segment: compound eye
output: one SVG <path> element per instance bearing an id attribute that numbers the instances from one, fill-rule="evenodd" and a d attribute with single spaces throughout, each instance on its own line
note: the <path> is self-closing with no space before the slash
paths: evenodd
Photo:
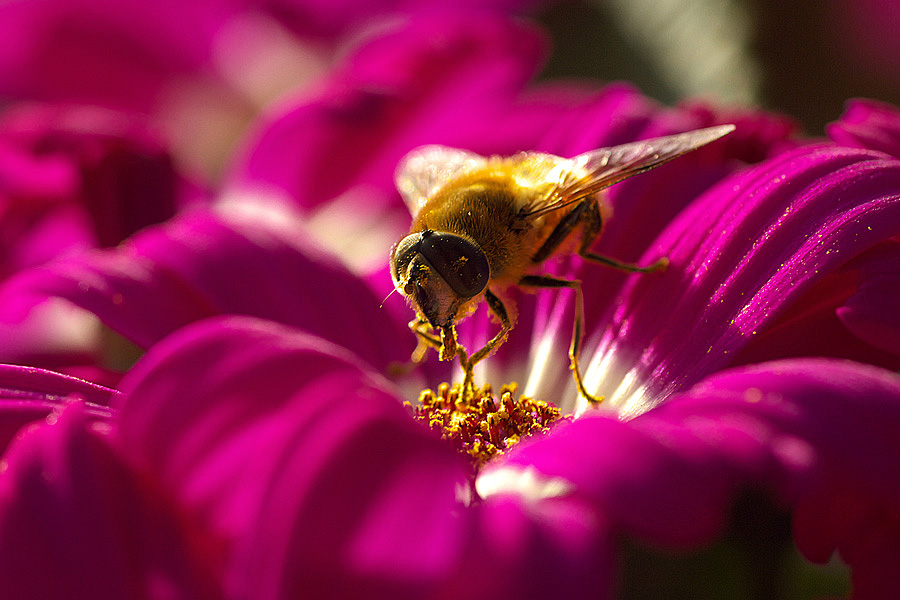
<path id="1" fill-rule="evenodd" d="M 464 298 L 474 297 L 484 290 L 490 278 L 490 267 L 485 253 L 473 242 L 456 234 L 439 232 L 423 231 L 417 250 L 455 293 Z"/>
<path id="2" fill-rule="evenodd" d="M 397 244 L 393 250 L 391 260 L 391 265 L 392 275 L 395 281 L 400 281 L 401 277 L 401 273 L 405 272 L 406 268 L 419 252 L 419 247 L 422 237 L 422 233 L 414 233 L 405 237 Z"/>

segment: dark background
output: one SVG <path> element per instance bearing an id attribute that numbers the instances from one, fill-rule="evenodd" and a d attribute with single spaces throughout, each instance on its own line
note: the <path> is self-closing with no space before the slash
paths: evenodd
<path id="1" fill-rule="evenodd" d="M 634 82 L 648 95 L 670 105 L 693 95 L 725 103 L 757 106 L 789 114 L 797 120 L 809 135 L 821 135 L 823 125 L 838 118 L 847 99 L 864 96 L 900 105 L 900 41 L 900 2 L 881 0 L 638 0 L 652 13 L 669 11 L 671 21 L 687 19 L 696 14 L 698 32 L 714 35 L 724 26 L 710 18 L 711 8 L 727 6 L 740 14 L 740 26 L 748 32 L 745 40 L 733 40 L 736 68 L 710 77 L 714 83 L 741 69 L 751 71 L 756 83 L 750 90 L 720 89 L 693 84 L 685 79 L 672 83 L 673 73 L 655 56 L 625 24 L 620 2 L 598 1 L 567 1 L 546 6 L 537 17 L 551 32 L 554 51 L 543 75 L 547 77 L 584 76 L 607 80 L 626 80 Z M 667 38 L 666 32 L 647 18 L 646 35 L 657 41 Z M 683 46 L 693 43 L 701 34 L 669 43 Z M 694 69 L 710 68 L 698 61 Z"/>

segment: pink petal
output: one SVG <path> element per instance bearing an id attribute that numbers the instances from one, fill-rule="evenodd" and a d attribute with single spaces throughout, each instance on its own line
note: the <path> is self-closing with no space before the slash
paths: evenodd
<path id="1" fill-rule="evenodd" d="M 95 419 L 110 418 L 110 410 L 106 408 L 118 392 L 82 380 L 45 370 L 13 365 L 0 365 L 0 456 L 12 439 L 27 425 L 49 417 L 56 411 L 71 403 L 82 403 L 86 414 Z"/>
<path id="2" fill-rule="evenodd" d="M 549 3 L 539 0 L 463 0 L 450 5 L 444 2 L 424 0 L 400 0 L 389 2 L 377 0 L 341 0 L 337 1 L 303 0 L 304 1 L 282 2 L 275 5 L 277 12 L 287 23 L 301 32 L 318 36 L 333 36 L 346 35 L 360 28 L 372 27 L 372 22 L 382 24 L 384 20 L 419 18 L 426 16 L 443 15 L 451 16 L 455 13 L 464 13 L 474 21 L 494 13 L 520 13 Z"/>
<path id="3" fill-rule="evenodd" d="M 847 265 L 821 277 L 799 298 L 792 304 L 735 356 L 731 364 L 737 366 L 790 357 L 823 355 L 849 359 L 890 368 L 897 360 L 896 355 L 874 347 L 853 333 L 840 319 L 837 314 L 841 307 L 857 290 L 859 271 L 852 269 L 852 265 L 863 263 L 860 259 L 872 251 L 867 251 Z M 885 322 L 890 318 L 888 314 L 875 312 L 879 306 L 872 304 L 864 317 Z"/>
<path id="4" fill-rule="evenodd" d="M 476 21 L 456 14 L 406 21 L 362 46 L 341 69 L 331 76 L 312 98 L 273 113 L 259 125 L 234 169 L 231 186 L 237 190 L 276 189 L 308 211 L 356 190 L 358 210 L 377 215 L 385 211 L 408 222 L 408 215 L 393 186 L 393 172 L 402 155 L 424 142 L 463 146 L 487 153 L 511 153 L 529 145 L 556 118 L 569 93 L 520 106 L 516 98 L 535 70 L 544 42 L 533 27 L 486 15 Z"/>
<path id="5" fill-rule="evenodd" d="M 104 323 L 140 346 L 147 348 L 176 329 L 207 316 L 226 314 L 245 314 L 269 318 L 317 333 L 353 351 L 383 369 L 393 360 L 404 361 L 413 344 L 406 336 L 406 324 L 393 322 L 389 313 L 379 310 L 380 299 L 340 263 L 303 241 L 301 231 L 287 231 L 245 219 L 239 222 L 201 212 L 192 212 L 161 227 L 150 228 L 119 249 L 82 255 L 53 263 L 44 269 L 26 272 L 8 282 L 0 296 L 10 319 L 16 319 L 36 302 L 56 295 L 96 314 Z M 400 348 L 395 341 L 399 338 L 406 341 Z"/>
<path id="6" fill-rule="evenodd" d="M 168 151 L 149 130 L 146 119 L 93 107 L 26 105 L 6 108 L 0 115 L 0 231 L 5 243 L 0 259 L 0 275 L 4 278 L 18 269 L 39 265 L 55 257 L 93 246 L 114 246 L 143 227 L 162 222 L 174 214 L 176 208 L 195 199 L 196 194 L 176 170 Z"/>
<path id="7" fill-rule="evenodd" d="M 6 456 L 7 467 L 0 480 L 0 563 L 0 587 L 6 597 L 43 599 L 80 597 L 120 599 L 125 598 L 214 598 L 219 596 L 210 576 L 209 557 L 166 499 L 131 472 L 110 448 L 106 428 L 92 427 L 79 404 L 71 404 L 50 424 L 34 429 L 12 446 Z"/>
<path id="8" fill-rule="evenodd" d="M 99 246 L 114 246 L 143 227 L 162 222 L 173 215 L 176 209 L 195 199 L 195 191 L 177 170 L 168 150 L 152 129 L 146 118 L 88 106 L 52 105 L 19 105 L 4 112 L 0 121 L 0 135 L 35 160 L 60 162 L 71 170 L 69 187 L 55 199 L 58 204 L 74 203 L 88 215 L 91 231 Z"/>
<path id="9" fill-rule="evenodd" d="M 544 481 L 563 479 L 568 498 L 585 498 L 609 519 L 611 528 L 655 546 L 694 547 L 719 537 L 731 516 L 731 507 L 741 492 L 760 489 L 777 506 L 793 509 L 795 542 L 810 560 L 826 562 L 835 550 L 853 570 L 854 582 L 862 597 L 891 597 L 900 563 L 900 522 L 897 508 L 900 496 L 900 445 L 895 434 L 900 426 L 900 379 L 894 373 L 859 363 L 824 359 L 797 359 L 732 370 L 710 378 L 661 406 L 627 422 L 591 413 L 543 438 L 518 447 L 483 474 L 482 478 L 533 468 Z"/>
<path id="10" fill-rule="evenodd" d="M 612 417 L 590 414 L 570 424 L 560 425 L 550 437 L 515 450 L 506 458 L 488 467 L 481 479 L 489 479 L 505 469 L 535 469 L 543 479 L 559 478 L 572 484 L 575 496 L 586 497 L 615 528 L 621 528 L 636 539 L 649 540 L 663 546 L 691 546 L 713 539 L 724 527 L 728 502 L 739 477 L 727 472 L 723 459 L 711 452 L 697 453 L 689 434 L 677 439 L 682 450 L 676 453 L 662 435 L 648 435 L 636 424 L 626 423 Z M 734 437 L 731 443 L 737 446 L 746 445 L 745 436 L 723 427 L 722 438 Z"/>
<path id="11" fill-rule="evenodd" d="M 120 384 L 125 394 L 121 418 L 121 436 L 125 451 L 139 464 L 145 465 L 210 527 L 230 538 L 248 535 L 256 526 L 263 492 L 282 481 L 281 454 L 303 445 L 308 467 L 317 471 L 333 460 L 347 460 L 340 447 L 354 431 L 380 421 L 391 431 L 412 427 L 412 422 L 398 400 L 386 392 L 376 376 L 359 369 L 359 359 L 323 340 L 271 322 L 235 317 L 204 321 L 187 328 L 157 345 Z M 430 434 L 415 444 L 430 445 Z M 452 459 L 456 460 L 448 448 L 441 447 Z M 360 448 L 360 460 L 369 454 Z M 302 483 L 293 479 L 294 489 Z"/>
<path id="12" fill-rule="evenodd" d="M 314 412 L 279 449 L 279 455 L 272 457 L 272 473 L 252 526 L 234 564 L 232 592 L 241 597 L 253 591 L 262 598 L 291 597 L 302 594 L 324 597 L 351 597 L 418 598 L 447 578 L 458 562 L 466 540 L 457 492 L 464 483 L 463 467 L 449 448 L 413 423 L 395 402 L 392 406 L 379 397 L 357 397 L 348 389 L 340 395 L 303 394 L 304 411 Z"/>
<path id="13" fill-rule="evenodd" d="M 320 340 L 257 320 L 234 318 L 209 320 L 187 328 L 154 347 L 123 383 L 120 441 L 127 456 L 174 494 L 203 528 L 228 542 L 226 585 L 234 597 L 295 597 L 298 593 L 332 597 L 419 598 L 461 594 L 484 599 L 513 594 L 539 598 L 553 589 L 568 590 L 575 597 L 595 597 L 610 586 L 607 538 L 598 516 L 580 501 L 556 501 L 533 505 L 502 497 L 472 509 L 464 505 L 465 468 L 449 447 L 411 420 L 405 409 L 373 376 L 357 369 L 349 355 Z M 546 565 L 552 572 L 534 571 L 533 564 Z"/>
<path id="14" fill-rule="evenodd" d="M 837 143 L 851 147 L 871 149 L 887 153 L 900 159 L 900 109 L 889 104 L 867 99 L 856 99 L 848 102 L 845 112 L 837 122 L 829 124 L 826 128 L 829 137 Z"/>
<path id="15" fill-rule="evenodd" d="M 614 598 L 615 577 L 614 536 L 607 529 L 607 523 L 591 506 L 577 499 L 554 498 L 537 502 L 530 502 L 508 495 L 494 497 L 472 507 L 469 541 L 457 574 L 441 588 L 436 597 L 462 597 L 487 600 L 498 598 L 548 598 L 591 599 Z"/>
<path id="16" fill-rule="evenodd" d="M 818 281 L 870 247 L 895 235 L 900 217 L 900 164 L 864 151 L 835 148 L 811 148 L 785 153 L 730 181 L 726 181 L 699 198 L 666 229 L 646 259 L 667 255 L 672 263 L 666 273 L 632 278 L 620 299 L 619 306 L 599 344 L 587 376 L 591 386 L 611 399 L 610 404 L 626 415 L 638 413 L 732 362 L 740 351 Z"/>
<path id="17" fill-rule="evenodd" d="M 153 3 L 84 1 L 80 2 L 57 2 L 50 0 L 38 0 L 34 2 L 4 4 L 0 13 L 0 79 L 4 96 L 75 101 L 145 110 L 158 101 L 165 85 L 177 76 L 196 72 L 210 60 L 212 35 L 231 11 L 215 10 L 215 3 L 199 3 L 189 6 L 172 2 Z"/>
<path id="18" fill-rule="evenodd" d="M 858 286 L 856 292 L 835 312 L 842 324 L 860 338 L 873 346 L 900 356 L 900 244 L 891 242 L 875 249 L 856 262 L 860 267 Z"/>

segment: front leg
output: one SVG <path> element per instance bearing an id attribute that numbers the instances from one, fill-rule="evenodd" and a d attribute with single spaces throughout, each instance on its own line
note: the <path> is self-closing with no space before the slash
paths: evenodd
<path id="1" fill-rule="evenodd" d="M 420 317 L 409 322 L 409 328 L 417 335 L 419 342 L 411 358 L 414 363 L 421 362 L 429 347 L 439 350 L 441 360 L 452 360 L 454 356 L 458 356 L 464 373 L 463 389 L 468 393 L 474 390 L 474 366 L 479 362 L 494 352 L 505 340 L 513 326 L 509 313 L 504 304 L 496 295 L 489 290 L 485 290 L 485 299 L 491 312 L 496 315 L 502 325 L 500 331 L 480 349 L 470 356 L 464 347 L 458 343 L 455 329 L 452 325 L 440 328 L 440 336 L 436 335 L 427 320 Z"/>
<path id="2" fill-rule="evenodd" d="M 412 354 L 409 362 L 400 364 L 394 363 L 389 368 L 389 372 L 394 376 L 401 376 L 408 373 L 423 361 L 429 348 L 433 348 L 438 351 L 442 360 L 451 360 L 457 355 L 464 369 L 468 362 L 468 356 L 464 347 L 458 344 L 455 330 L 452 326 L 440 329 L 440 337 L 434 333 L 433 329 L 425 318 L 416 318 L 408 323 L 408 327 L 417 337 L 417 345 Z"/>
<path id="3" fill-rule="evenodd" d="M 479 350 L 472 355 L 469 359 L 471 365 L 473 366 L 494 352 L 505 340 L 513 325 L 506 308 L 502 301 L 488 289 L 485 292 L 485 299 L 489 308 L 499 320 L 501 325 L 500 331 Z"/>
<path id="4" fill-rule="evenodd" d="M 419 317 L 409 322 L 408 327 L 417 337 L 417 345 L 412 354 L 411 361 L 415 364 L 421 363 L 424 359 L 428 349 L 429 348 L 441 349 L 441 339 L 433 334 L 430 324 L 423 318 Z"/>
<path id="5" fill-rule="evenodd" d="M 474 391 L 474 378 L 473 369 L 476 364 L 494 352 L 506 339 L 513 325 L 508 312 L 502 300 L 488 289 L 485 292 L 485 299 L 491 312 L 499 319 L 501 326 L 500 331 L 480 349 L 469 357 L 465 357 L 464 353 L 460 353 L 460 361 L 464 371 L 464 389 Z"/>
<path id="6" fill-rule="evenodd" d="M 429 348 L 441 349 L 441 340 L 433 333 L 429 324 L 424 318 L 417 318 L 410 321 L 408 324 L 409 329 L 416 335 L 417 343 L 416 347 L 413 351 L 409 361 L 401 363 L 394 362 L 389 365 L 388 371 L 390 375 L 394 377 L 405 376 L 424 360 Z"/>

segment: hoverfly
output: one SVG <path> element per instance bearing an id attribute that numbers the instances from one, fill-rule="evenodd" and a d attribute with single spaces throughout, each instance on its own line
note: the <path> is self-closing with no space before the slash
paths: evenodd
<path id="1" fill-rule="evenodd" d="M 417 315 L 408 325 L 420 340 L 412 361 L 421 361 L 429 347 L 437 348 L 441 360 L 451 360 L 457 355 L 464 372 L 463 390 L 473 389 L 473 367 L 503 344 L 516 318 L 501 299 L 502 290 L 510 285 L 525 288 L 570 288 L 576 292 L 576 311 L 569 357 L 579 393 L 592 402 L 599 402 L 585 389 L 579 362 L 584 310 L 580 281 L 563 279 L 533 272 L 556 251 L 581 227 L 575 250 L 581 258 L 630 272 L 647 272 L 664 269 L 668 262 L 664 257 L 647 267 L 626 263 L 594 253 L 590 247 L 601 233 L 608 210 L 600 190 L 701 147 L 735 130 L 733 125 L 723 125 L 591 151 L 568 159 L 536 152 L 522 152 L 510 157 L 485 157 L 463 150 L 434 145 L 416 148 L 401 160 L 394 180 L 414 218 L 409 234 L 392 247 L 390 266 L 395 289 L 407 297 Z M 470 355 L 457 341 L 456 323 L 474 311 L 483 298 L 498 321 L 501 329 L 483 347 Z"/>

